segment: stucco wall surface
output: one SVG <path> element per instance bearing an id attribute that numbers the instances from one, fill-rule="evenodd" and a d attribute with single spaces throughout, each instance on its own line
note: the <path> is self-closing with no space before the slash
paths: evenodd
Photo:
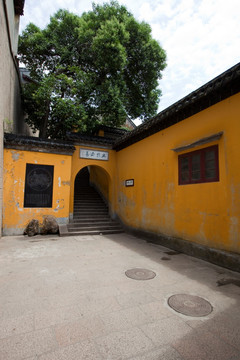
<path id="1" fill-rule="evenodd" d="M 24 132 L 25 128 L 23 121 L 23 116 L 21 107 L 20 86 L 18 77 L 18 73 L 13 58 L 16 54 L 17 38 L 18 33 L 16 27 L 18 27 L 19 17 L 15 17 L 13 6 L 10 6 L 10 1 L 7 2 L 8 18 L 7 20 L 2 1 L 0 5 L 0 26 L 1 30 L 0 43 L 0 99 L 0 116 L 1 124 L 3 121 L 4 127 L 4 131 L 9 132 Z M 7 22 L 8 20 L 11 37 L 11 44 L 9 41 L 7 27 Z"/>
<path id="2" fill-rule="evenodd" d="M 71 174 L 71 156 L 48 153 L 43 153 L 10 149 L 4 149 L 4 183 L 3 206 L 3 235 L 21 234 L 29 221 L 33 218 L 39 220 L 40 224 L 43 219 L 43 215 L 52 215 L 57 218 L 58 223 L 67 223 L 69 219 L 70 186 Z M 45 165 L 54 165 L 53 188 L 53 195 L 52 208 L 24 208 L 24 197 L 25 183 L 26 165 L 27 163 Z"/>
<path id="3" fill-rule="evenodd" d="M 0 27 L 1 31 L 0 42 L 0 100 L 0 228 L 2 231 L 2 200 L 3 172 L 2 174 L 3 168 L 3 126 L 4 120 L 11 118 L 11 111 L 10 106 L 13 100 L 11 92 L 12 68 L 13 66 L 8 42 L 8 38 L 6 24 L 5 14 L 4 10 L 3 1 L 0 4 Z"/>
<path id="4" fill-rule="evenodd" d="M 240 94 L 237 94 L 201 112 L 120 151 L 117 154 L 117 213 L 125 224 L 136 229 L 177 237 L 214 248 L 236 252 L 240 252 L 240 176 L 239 157 L 240 153 L 239 142 L 240 124 L 239 120 L 240 100 Z M 178 185 L 178 155 L 216 144 L 219 148 L 219 163 L 220 179 L 216 182 L 182 185 Z M 223 131 L 222 137 L 216 141 L 177 153 L 171 149 L 189 144 L 200 139 L 217 133 Z M 124 187 L 125 179 L 134 179 L 134 187 Z"/>
<path id="5" fill-rule="evenodd" d="M 98 191 L 102 196 L 104 200 L 108 203 L 109 195 L 109 177 L 105 170 L 98 166 L 90 166 L 90 182 Z"/>
<path id="6" fill-rule="evenodd" d="M 2 202 L 3 194 L 3 124 L 1 120 L 0 123 L 0 238 L 2 234 L 2 206 L 3 200 Z"/>
<path id="7" fill-rule="evenodd" d="M 0 2 L 0 27 L 1 31 L 0 40 L 0 228 L 2 231 L 2 204 L 3 168 L 3 131 L 19 133 L 27 133 L 27 128 L 23 120 L 23 115 L 21 106 L 20 87 L 17 68 L 13 58 L 17 53 L 18 36 L 19 20 L 19 16 L 15 16 L 13 2 L 12 0 L 8 0 Z M 6 7 L 3 6 L 5 2 Z"/>
<path id="8" fill-rule="evenodd" d="M 6 4 L 7 14 L 8 21 L 9 25 L 10 37 L 11 41 L 11 45 L 12 51 L 14 56 L 17 55 L 18 47 L 18 43 L 19 25 L 20 16 L 15 14 L 14 5 L 14 1 L 12 0 L 4 0 Z"/>

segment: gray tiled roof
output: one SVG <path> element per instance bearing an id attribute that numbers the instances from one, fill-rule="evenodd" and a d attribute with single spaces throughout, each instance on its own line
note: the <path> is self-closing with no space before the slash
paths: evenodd
<path id="1" fill-rule="evenodd" d="M 147 137 L 181 121 L 215 104 L 239 92 L 240 90 L 240 62 L 228 70 L 185 97 L 164 110 L 154 117 L 140 125 L 134 130 L 117 140 L 114 145 L 114 149 L 118 151 Z"/>
<path id="2" fill-rule="evenodd" d="M 103 137 L 101 136 L 87 135 L 79 133 L 68 133 L 67 136 L 68 139 L 75 144 L 90 144 L 95 145 L 93 144 L 105 145 L 111 148 L 115 141 L 115 139 Z"/>
<path id="3" fill-rule="evenodd" d="M 4 147 L 7 148 L 12 148 L 28 150 L 41 151 L 49 150 L 49 149 L 53 152 L 58 153 L 71 154 L 74 152 L 75 148 L 72 143 L 60 140 L 42 139 L 42 138 L 27 136 L 5 133 L 4 136 Z"/>
<path id="4" fill-rule="evenodd" d="M 14 6 L 15 14 L 18 15 L 23 15 L 24 4 L 25 0 L 14 0 Z"/>

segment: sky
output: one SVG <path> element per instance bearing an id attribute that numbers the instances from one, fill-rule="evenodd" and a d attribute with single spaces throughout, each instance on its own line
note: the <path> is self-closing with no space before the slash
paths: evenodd
<path id="1" fill-rule="evenodd" d="M 125 5 L 138 21 L 148 22 L 152 29 L 152 37 L 158 41 L 167 54 L 167 66 L 163 72 L 159 85 L 162 92 L 159 107 L 159 112 L 182 98 L 222 73 L 240 61 L 240 28 L 239 24 L 240 14 L 239 0 L 137 0 L 118 0 L 119 3 Z M 43 29 L 48 23 L 50 17 L 60 8 L 68 10 L 79 15 L 92 9 L 92 0 L 43 0 L 39 1 L 33 0 L 25 0 L 24 14 L 21 18 L 20 33 L 30 21 Z M 96 4 L 108 3 L 108 0 L 101 1 L 95 0 Z"/>

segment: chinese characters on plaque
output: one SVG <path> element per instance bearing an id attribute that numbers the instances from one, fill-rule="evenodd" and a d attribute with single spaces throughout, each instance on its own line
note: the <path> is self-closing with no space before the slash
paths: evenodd
<path id="1" fill-rule="evenodd" d="M 80 158 L 90 159 L 101 160 L 108 161 L 109 157 L 109 153 L 107 151 L 103 151 L 84 149 L 80 149 Z"/>

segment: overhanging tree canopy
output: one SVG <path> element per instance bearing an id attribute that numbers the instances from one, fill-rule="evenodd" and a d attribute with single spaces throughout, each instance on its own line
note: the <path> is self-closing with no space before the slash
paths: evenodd
<path id="1" fill-rule="evenodd" d="M 32 82 L 26 86 L 24 91 L 26 111 L 28 115 L 28 123 L 36 130 L 40 130 L 40 137 L 64 138 L 66 131 L 73 129 L 89 132 L 99 123 L 113 126 L 118 126 L 124 123 L 127 117 L 134 119 L 138 117 L 144 120 L 156 114 L 161 92 L 158 87 L 158 81 L 161 77 L 161 71 L 166 67 L 166 54 L 157 41 L 152 38 L 150 26 L 143 22 L 139 23 L 126 8 L 114 1 L 108 4 L 98 5 L 93 4 L 93 10 L 79 17 L 65 10 L 60 10 L 52 17 L 46 28 L 42 30 L 30 22 L 20 38 L 19 45 L 19 54 L 20 60 L 30 71 Z"/>

